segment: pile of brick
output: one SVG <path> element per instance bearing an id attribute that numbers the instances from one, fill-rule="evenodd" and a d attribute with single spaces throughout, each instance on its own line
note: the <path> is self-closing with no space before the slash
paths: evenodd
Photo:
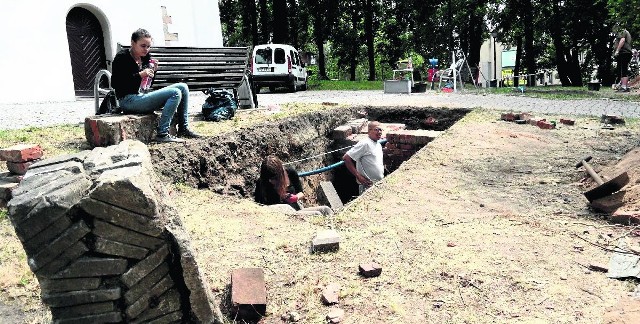
<path id="1" fill-rule="evenodd" d="M 40 282 L 42 300 L 50 308 L 54 323 L 141 322 L 152 321 L 166 323 L 180 321 L 213 322 L 214 313 L 208 293 L 188 245 L 188 241 L 174 210 L 166 202 L 166 191 L 157 180 L 152 168 L 150 155 L 145 145 L 136 141 L 124 141 L 119 145 L 43 160 L 31 165 L 20 185 L 13 192 L 13 198 L 8 202 L 9 218 L 26 252 L 28 265 Z"/>
<path id="2" fill-rule="evenodd" d="M 556 121 L 547 121 L 546 119 L 538 118 L 529 113 L 525 112 L 508 112 L 501 114 L 501 120 L 510 122 L 514 122 L 518 124 L 527 124 L 538 127 L 542 129 L 556 129 Z M 571 126 L 575 125 L 575 120 L 561 118 L 559 123 Z"/>
<path id="3" fill-rule="evenodd" d="M 383 130 L 382 138 L 388 140 L 383 151 L 385 168 L 391 172 L 398 168 L 400 164 L 407 160 L 420 149 L 440 135 L 441 131 L 425 130 L 407 130 L 405 124 L 397 123 L 380 123 Z M 340 146 L 344 147 L 354 145 L 359 141 L 367 137 L 368 127 L 368 121 L 363 118 L 350 121 L 334 129 L 332 133 L 332 137 Z M 344 155 L 344 152 L 339 153 Z"/>
<path id="4" fill-rule="evenodd" d="M 259 268 L 240 268 L 233 271 L 231 275 L 231 304 L 233 308 L 234 317 L 239 320 L 251 322 L 259 322 L 266 314 L 267 292 L 264 271 Z M 317 287 L 322 289 L 320 299 L 324 305 L 331 307 L 325 317 L 326 323 L 341 323 L 346 315 L 343 309 L 334 306 L 339 304 L 341 285 L 335 282 L 331 282 L 323 287 Z M 325 253 L 339 251 L 340 235 L 334 230 L 319 231 L 311 243 L 311 253 Z M 359 265 L 358 269 L 360 276 L 366 279 L 381 276 L 382 268 L 377 262 L 366 262 Z M 299 313 L 293 311 L 280 316 L 284 322 L 298 322 L 301 318 Z"/>
<path id="5" fill-rule="evenodd" d="M 437 137 L 442 133 L 441 131 L 425 130 L 410 130 L 402 129 L 400 130 L 392 131 L 386 134 L 387 144 L 383 150 L 385 167 L 391 172 L 397 169 L 403 162 L 407 160 L 426 145 Z"/>
<path id="6" fill-rule="evenodd" d="M 0 207 L 5 206 L 12 197 L 12 192 L 19 184 L 30 165 L 31 165 L 43 157 L 43 151 L 39 145 L 27 144 L 18 144 L 4 149 L 0 149 L 0 161 L 6 161 L 8 172 L 0 173 Z"/>

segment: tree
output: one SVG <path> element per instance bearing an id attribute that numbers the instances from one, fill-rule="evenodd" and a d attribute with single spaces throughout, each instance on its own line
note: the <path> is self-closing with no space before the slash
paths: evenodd
<path id="1" fill-rule="evenodd" d="M 272 24 L 273 32 L 273 43 L 287 44 L 290 40 L 289 35 L 289 20 L 287 4 L 287 0 L 273 0 L 273 12 L 272 10 L 273 18 Z"/>

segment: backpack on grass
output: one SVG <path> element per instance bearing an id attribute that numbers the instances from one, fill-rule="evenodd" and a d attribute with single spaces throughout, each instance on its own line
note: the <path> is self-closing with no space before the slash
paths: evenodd
<path id="1" fill-rule="evenodd" d="M 238 107 L 238 103 L 233 94 L 227 90 L 216 90 L 212 88 L 211 89 L 205 90 L 204 93 L 209 95 L 202 107 L 203 118 L 208 121 L 214 121 L 227 120 L 233 118 Z"/>

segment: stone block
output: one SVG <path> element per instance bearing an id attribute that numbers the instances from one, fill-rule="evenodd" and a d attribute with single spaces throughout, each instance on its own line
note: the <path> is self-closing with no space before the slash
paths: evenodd
<path id="1" fill-rule="evenodd" d="M 82 220 L 74 224 L 61 235 L 35 255 L 27 259 L 30 267 L 34 272 L 46 264 L 54 260 L 59 255 L 78 241 L 91 231 Z"/>
<path id="2" fill-rule="evenodd" d="M 53 318 L 70 318 L 94 314 L 101 314 L 111 312 L 115 310 L 114 302 L 110 301 L 97 303 L 85 304 L 74 306 L 58 308 L 51 308 L 51 311 Z"/>
<path id="3" fill-rule="evenodd" d="M 97 183 L 90 194 L 91 198 L 143 215 L 150 217 L 157 214 L 157 204 L 158 198 L 154 192 L 149 177 L 144 168 L 138 166 L 130 167 L 104 171 L 99 177 Z"/>
<path id="4" fill-rule="evenodd" d="M 410 94 L 411 92 L 411 80 L 385 80 L 384 83 L 384 93 L 401 93 Z"/>
<path id="5" fill-rule="evenodd" d="M 29 167 L 30 173 L 25 177 L 41 176 L 44 174 L 64 170 L 68 171 L 73 174 L 83 173 L 84 171 L 83 163 L 76 161 L 71 160 L 55 164 L 44 165 L 37 167 L 37 164 L 33 164 Z"/>
<path id="6" fill-rule="evenodd" d="M 120 275 L 126 271 L 127 267 L 127 260 L 116 258 L 106 258 L 84 257 L 76 260 L 63 270 L 50 277 L 53 278 L 68 278 L 91 277 L 111 276 Z"/>
<path id="7" fill-rule="evenodd" d="M 609 115 L 603 114 L 601 117 L 601 123 L 608 124 L 625 124 L 625 122 L 624 118 L 619 116 L 613 115 Z"/>
<path id="8" fill-rule="evenodd" d="M 318 232 L 316 236 L 312 241 L 312 246 L 311 248 L 312 252 L 326 252 L 337 251 L 339 248 L 340 238 L 339 234 L 335 230 L 331 229 L 332 230 L 325 230 Z"/>
<path id="9" fill-rule="evenodd" d="M 90 290 L 97 289 L 101 282 L 101 278 L 74 278 L 72 279 L 43 279 L 39 280 L 39 284 L 43 290 L 49 293 L 59 292 L 63 292 L 79 290 Z M 83 314 L 75 314 L 78 315 L 85 315 Z M 110 309 L 105 311 L 112 310 Z"/>
<path id="10" fill-rule="evenodd" d="M 138 299 L 148 291 L 164 277 L 169 273 L 169 267 L 167 263 L 163 263 L 155 269 L 136 284 L 129 289 L 124 295 L 125 300 L 127 304 L 131 304 Z"/>
<path id="11" fill-rule="evenodd" d="M 336 128 L 332 131 L 332 138 L 335 140 L 341 140 L 345 139 L 353 133 L 351 127 L 347 125 L 343 125 Z"/>
<path id="12" fill-rule="evenodd" d="M 19 183 L 22 181 L 23 177 L 22 175 L 16 175 L 9 172 L 0 172 L 0 181 L 8 182 L 13 183 Z"/>
<path id="13" fill-rule="evenodd" d="M 145 311 L 138 316 L 131 324 L 135 324 L 150 321 L 148 320 L 154 319 L 159 323 L 168 323 L 182 319 L 182 312 L 178 312 L 181 308 L 180 296 L 176 290 L 171 289 L 158 298 L 158 301 L 156 306 Z M 176 313 L 180 314 L 180 317 L 175 318 Z"/>
<path id="14" fill-rule="evenodd" d="M 34 163 L 38 161 L 28 161 L 24 162 L 6 162 L 7 169 L 12 173 L 18 175 L 25 175 L 27 172 L 30 166 L 34 164 Z"/>
<path id="15" fill-rule="evenodd" d="M 323 289 L 321 299 L 324 304 L 327 305 L 337 304 L 339 301 L 339 293 L 341 288 L 339 284 L 335 283 L 330 283 Z"/>
<path id="16" fill-rule="evenodd" d="M 93 183 L 83 174 L 71 174 L 66 171 L 53 173 L 51 177 L 45 175 L 41 177 L 47 179 L 54 178 L 54 182 L 43 184 L 39 188 L 40 181 L 32 180 L 40 177 L 26 178 L 13 192 L 13 198 L 9 204 L 9 215 L 19 237 L 24 242 L 49 226 L 74 206 L 90 188 Z M 56 178 L 55 174 L 62 174 L 67 176 L 61 178 Z"/>
<path id="17" fill-rule="evenodd" d="M 43 294 L 42 298 L 45 303 L 51 307 L 64 307 L 76 305 L 94 303 L 106 301 L 111 301 L 119 299 L 121 296 L 121 292 L 120 288 L 115 288 L 111 289 L 104 289 L 96 290 L 78 291 L 59 293 Z"/>
<path id="18" fill-rule="evenodd" d="M 59 164 L 64 163 L 70 161 L 74 161 L 82 163 L 86 157 L 90 154 L 91 151 L 83 151 L 77 153 L 62 155 L 51 158 L 44 159 L 39 161 L 30 167 L 32 170 L 37 168 L 55 164 Z"/>
<path id="19" fill-rule="evenodd" d="M 169 253 L 168 245 L 163 245 L 163 246 L 146 258 L 139 262 L 122 275 L 122 281 L 126 286 L 130 288 L 139 281 L 150 273 L 162 263 L 166 258 Z"/>
<path id="20" fill-rule="evenodd" d="M 119 207 L 115 206 L 94 199 L 86 198 L 80 202 L 79 206 L 86 212 L 97 218 L 104 220 L 108 222 L 119 226 L 125 228 L 151 236 L 158 237 L 162 234 L 162 229 L 154 223 L 153 219 L 147 217 Z"/>
<path id="21" fill-rule="evenodd" d="M 359 265 L 359 273 L 364 277 L 368 278 L 372 277 L 376 277 L 380 275 L 382 271 L 382 267 L 378 264 L 374 262 L 369 262 L 371 263 L 364 263 Z"/>
<path id="22" fill-rule="evenodd" d="M 237 316 L 241 319 L 250 321 L 259 319 L 266 314 L 266 307 L 267 299 L 266 286 L 263 269 L 258 268 L 242 268 L 233 270 L 231 277 L 231 299 L 232 305 Z"/>
<path id="23" fill-rule="evenodd" d="M 177 323 L 179 323 L 184 322 L 181 320 L 183 316 L 181 311 L 177 311 L 175 312 L 171 313 L 155 319 L 147 322 L 147 323 L 152 324 Z"/>
<path id="24" fill-rule="evenodd" d="M 158 238 L 133 231 L 98 220 L 97 219 L 94 223 L 93 233 L 98 236 L 106 239 L 148 249 L 154 249 L 164 241 Z"/>
<path id="25" fill-rule="evenodd" d="M 61 216 L 53 223 L 44 230 L 40 232 L 26 242 L 23 242 L 23 246 L 27 252 L 32 253 L 36 253 L 38 249 L 41 249 L 43 245 L 47 245 L 51 241 L 60 236 L 66 229 L 70 227 L 72 223 L 67 216 Z"/>
<path id="26" fill-rule="evenodd" d="M 119 144 L 121 142 L 128 139 L 138 140 L 144 143 L 148 143 L 154 139 L 157 125 L 160 114 L 158 113 L 143 115 L 108 115 L 92 116 L 85 118 L 84 126 L 86 141 L 93 147 L 99 147 Z"/>
<path id="27" fill-rule="evenodd" d="M 75 260 L 81 256 L 89 250 L 83 242 L 79 241 L 67 249 L 50 263 L 46 265 L 36 272 L 39 278 L 41 277 L 48 278 L 62 269 L 68 264 Z"/>
<path id="28" fill-rule="evenodd" d="M 319 200 L 322 204 L 327 205 L 335 212 L 337 212 L 343 208 L 344 206 L 335 188 L 331 182 L 327 181 L 320 182 L 320 191 Z"/>
<path id="29" fill-rule="evenodd" d="M 30 161 L 42 158 L 43 154 L 43 150 L 39 145 L 33 144 L 18 144 L 7 148 L 0 149 L 0 161 L 14 162 L 15 163 Z"/>
<path id="30" fill-rule="evenodd" d="M 126 314 L 128 318 L 133 319 L 137 318 L 143 311 L 151 307 L 151 303 L 155 303 L 156 299 L 163 294 L 172 287 L 173 287 L 174 283 L 170 276 L 168 275 L 163 278 L 155 285 L 148 291 L 140 297 L 132 304 L 126 309 Z"/>
<path id="31" fill-rule="evenodd" d="M 122 321 L 122 314 L 117 311 L 106 313 L 100 314 L 88 315 L 79 317 L 67 318 L 58 320 L 54 320 L 53 324 L 74 324 L 97 323 L 114 323 Z"/>
<path id="32" fill-rule="evenodd" d="M 143 259 L 149 251 L 144 248 L 115 241 L 113 241 L 97 237 L 95 242 L 94 251 L 100 253 L 107 255 L 119 256 L 132 259 Z"/>
<path id="33" fill-rule="evenodd" d="M 2 180 L 0 180 L 0 200 L 2 200 L 9 201 L 12 197 L 12 190 L 19 185 L 18 184 L 18 183 L 13 182 L 9 182 Z"/>
<path id="34" fill-rule="evenodd" d="M 428 144 L 429 143 L 438 137 L 443 133 L 442 131 L 426 130 L 416 130 L 414 131 L 415 139 L 415 144 L 424 145 Z"/>

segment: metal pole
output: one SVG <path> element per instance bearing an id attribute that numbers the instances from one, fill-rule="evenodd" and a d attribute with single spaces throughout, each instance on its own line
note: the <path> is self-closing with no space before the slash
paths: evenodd
<path id="1" fill-rule="evenodd" d="M 495 36 L 493 36 L 493 44 L 494 42 L 493 50 L 494 58 L 493 56 L 494 66 L 494 77 L 496 88 L 498 87 L 497 74 L 497 66 L 496 47 L 496 43 Z"/>
<path id="2" fill-rule="evenodd" d="M 453 72 L 453 86 L 454 92 L 457 92 L 457 86 L 456 88 L 457 79 L 456 62 L 455 51 L 452 51 Z"/>

